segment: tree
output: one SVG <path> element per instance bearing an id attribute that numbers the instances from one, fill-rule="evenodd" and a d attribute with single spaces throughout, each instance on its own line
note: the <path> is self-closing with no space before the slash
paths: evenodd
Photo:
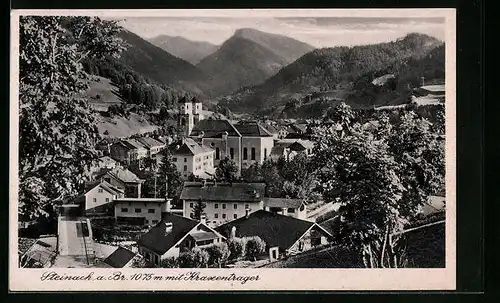
<path id="1" fill-rule="evenodd" d="M 172 160 L 171 154 L 168 148 L 166 148 L 160 152 L 161 159 L 161 163 L 158 170 L 157 187 L 160 193 L 156 196 L 164 197 L 168 197 L 173 199 L 173 204 L 177 205 L 178 204 L 181 191 L 182 191 L 183 183 L 181 175 L 176 166 Z"/>
<path id="2" fill-rule="evenodd" d="M 219 180 L 231 183 L 237 180 L 237 178 L 238 168 L 235 162 L 226 157 L 222 160 L 219 163 L 216 170 L 216 178 Z"/>
<path id="3" fill-rule="evenodd" d="M 186 252 L 181 253 L 177 259 L 179 267 L 184 268 L 202 268 L 207 267 L 209 260 L 209 254 L 205 250 L 195 247 L 191 250 Z"/>
<path id="4" fill-rule="evenodd" d="M 194 219 L 199 220 L 201 220 L 201 216 L 204 214 L 204 210 L 206 207 L 206 203 L 205 203 L 200 200 L 196 202 L 193 207 L 193 211 Z"/>
<path id="5" fill-rule="evenodd" d="M 122 41 L 115 35 L 121 30 L 115 21 L 107 21 L 94 17 L 20 16 L 19 95 L 20 109 L 19 118 L 20 122 L 19 159 L 19 211 L 20 219 L 34 219 L 52 214 L 59 201 L 66 196 L 76 195 L 86 179 L 85 172 L 98 156 L 95 146 L 99 136 L 94 115 L 86 99 L 82 94 L 88 87 L 88 76 L 81 63 L 89 58 L 98 58 L 106 56 L 117 57 L 123 49 Z"/>
<path id="6" fill-rule="evenodd" d="M 380 123 L 379 129 L 374 132 L 366 131 L 358 122 L 347 125 L 348 133 L 338 132 L 320 128 L 316 129 L 317 147 L 313 163 L 316 164 L 323 197 L 327 201 L 338 201 L 344 204 L 349 215 L 342 229 L 342 243 L 360 251 L 366 267 L 399 267 L 402 263 L 403 246 L 398 245 L 398 239 L 393 235 L 398 233 L 415 217 L 420 206 L 427 201 L 428 195 L 443 176 L 444 171 L 443 156 L 434 135 L 429 132 L 428 123 L 423 119 L 417 118 L 414 113 L 404 113 L 399 124 L 389 131 L 383 129 L 391 126 L 386 123 Z"/>
<path id="7" fill-rule="evenodd" d="M 245 181 L 246 182 L 258 182 L 262 181 L 261 167 L 258 163 L 254 163 L 247 168 L 246 169 L 242 169 L 241 175 L 241 179 Z"/>
<path id="8" fill-rule="evenodd" d="M 228 240 L 227 243 L 229 251 L 229 255 L 228 259 L 232 260 L 236 260 L 244 256 L 245 254 L 245 247 L 246 245 L 245 240 L 246 239 L 233 237 Z"/>
<path id="9" fill-rule="evenodd" d="M 203 249 L 208 253 L 209 257 L 209 264 L 214 265 L 220 268 L 227 260 L 229 256 L 229 252 L 228 245 L 224 242 L 220 242 L 211 245 Z"/>
<path id="10" fill-rule="evenodd" d="M 256 261 L 257 257 L 258 257 L 265 252 L 266 244 L 260 237 L 256 236 L 254 237 L 250 237 L 246 239 L 246 245 L 245 249 L 247 258 L 250 260 Z"/>

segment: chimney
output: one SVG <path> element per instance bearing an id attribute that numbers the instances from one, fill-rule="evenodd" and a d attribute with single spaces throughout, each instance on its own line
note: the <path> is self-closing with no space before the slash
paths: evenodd
<path id="1" fill-rule="evenodd" d="M 249 218 L 250 208 L 246 208 L 245 211 L 245 218 L 248 219 Z"/>
<path id="2" fill-rule="evenodd" d="M 202 186 L 203 188 L 206 187 L 207 180 L 206 182 L 205 178 L 202 182 Z"/>
<path id="3" fill-rule="evenodd" d="M 173 223 L 171 222 L 165 222 L 165 235 L 170 234 L 168 233 L 172 232 L 173 227 Z"/>
<path id="4" fill-rule="evenodd" d="M 227 140 L 228 136 L 228 132 L 226 131 L 225 130 L 222 134 L 222 138 L 223 140 Z"/>
<path id="5" fill-rule="evenodd" d="M 204 131 L 200 131 L 199 136 L 198 134 L 198 138 L 200 141 L 201 143 L 201 141 L 204 136 Z"/>
<path id="6" fill-rule="evenodd" d="M 421 86 L 424 86 L 425 84 L 425 77 L 421 77 Z"/>
<path id="7" fill-rule="evenodd" d="M 206 214 L 201 214 L 200 218 L 200 222 L 204 224 L 206 224 Z"/>

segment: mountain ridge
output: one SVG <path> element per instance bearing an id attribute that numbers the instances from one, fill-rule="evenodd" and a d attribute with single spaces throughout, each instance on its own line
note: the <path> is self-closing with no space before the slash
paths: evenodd
<path id="1" fill-rule="evenodd" d="M 194 65 L 217 50 L 221 46 L 204 41 L 198 41 L 192 40 L 179 36 L 160 35 L 146 40 L 153 44 L 157 46 L 171 54 L 181 59 L 185 60 Z"/>

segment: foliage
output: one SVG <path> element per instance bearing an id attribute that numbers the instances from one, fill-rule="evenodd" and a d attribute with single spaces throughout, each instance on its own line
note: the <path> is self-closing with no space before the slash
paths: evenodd
<path id="1" fill-rule="evenodd" d="M 175 164 L 172 160 L 172 156 L 168 148 L 165 148 L 159 153 L 162 158 L 158 169 L 157 188 L 159 192 L 156 196 L 163 197 L 167 197 L 172 198 L 173 205 L 179 205 L 179 200 L 180 194 L 182 190 L 183 185 L 183 181 L 181 175 L 178 171 Z"/>
<path id="2" fill-rule="evenodd" d="M 245 239 L 246 241 L 246 245 L 245 249 L 246 253 L 246 256 L 249 260 L 256 261 L 256 258 L 265 252 L 266 246 L 266 244 L 260 237 L 256 236 L 254 237 L 249 237 Z"/>
<path id="3" fill-rule="evenodd" d="M 94 146 L 99 138 L 94 115 L 86 99 L 80 95 L 88 88 L 88 76 L 80 63 L 87 58 L 99 58 L 105 56 L 118 57 L 123 47 L 120 39 L 116 37 L 120 29 L 114 21 L 107 21 L 94 17 L 21 16 L 20 20 L 19 97 L 20 106 L 19 175 L 19 213 L 21 219 L 30 219 L 48 215 L 48 213 L 62 197 L 76 194 L 85 181 L 85 172 L 98 156 Z"/>
<path id="4" fill-rule="evenodd" d="M 219 268 L 227 262 L 229 255 L 230 251 L 229 253 L 228 245 L 224 242 L 219 242 L 206 247 L 203 249 L 208 253 L 209 257 L 209 264 L 215 266 L 219 267 Z"/>
<path id="5" fill-rule="evenodd" d="M 172 258 L 168 258 L 161 260 L 161 267 L 164 268 L 175 268 L 179 267 L 179 259 L 181 258 L 170 257 Z"/>
<path id="6" fill-rule="evenodd" d="M 219 180 L 231 183 L 237 180 L 238 179 L 237 175 L 238 171 L 238 168 L 235 162 L 226 157 L 227 158 L 225 158 L 219 162 L 219 164 L 216 169 L 216 178 Z"/>
<path id="7" fill-rule="evenodd" d="M 245 256 L 246 239 L 242 238 L 233 237 L 233 238 L 228 239 L 227 243 L 229 251 L 229 257 L 227 257 L 231 260 L 236 260 L 240 258 Z"/>
<path id="8" fill-rule="evenodd" d="M 180 268 L 203 268 L 208 266 L 209 254 L 205 250 L 195 247 L 189 251 L 181 253 L 177 260 Z"/>
<path id="9" fill-rule="evenodd" d="M 366 267 L 398 267 L 401 263 L 402 250 L 398 251 L 398 238 L 389 236 L 399 231 L 416 216 L 419 206 L 426 202 L 430 193 L 435 189 L 444 177 L 444 167 L 443 158 L 444 146 L 430 130 L 429 123 L 412 112 L 403 113 L 396 125 L 391 124 L 386 116 L 380 115 L 378 127 L 372 130 L 366 130 L 358 123 L 341 117 L 336 120 L 345 121 L 333 128 L 319 127 L 314 130 L 317 144 L 313 162 L 321 185 L 321 193 L 326 201 L 339 201 L 345 205 L 347 210 L 347 220 L 341 236 L 344 245 L 361 250 Z M 352 116 L 350 109 L 344 107 L 344 115 Z"/>
<path id="10" fill-rule="evenodd" d="M 204 210 L 206 207 L 206 203 L 205 203 L 200 200 L 194 203 L 193 210 L 194 219 L 199 220 L 201 220 L 201 216 L 204 214 Z"/>

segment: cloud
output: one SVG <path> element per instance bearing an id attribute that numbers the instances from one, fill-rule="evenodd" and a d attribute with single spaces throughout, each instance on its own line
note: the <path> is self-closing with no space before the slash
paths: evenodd
<path id="1" fill-rule="evenodd" d="M 379 43 L 394 40 L 412 32 L 417 32 L 427 34 L 443 40 L 445 39 L 444 18 L 385 18 L 339 17 L 286 17 L 282 18 L 264 17 L 233 18 L 229 17 L 187 17 L 151 17 L 127 18 L 121 24 L 129 30 L 145 38 L 150 38 L 160 35 L 181 36 L 191 40 L 206 41 L 215 44 L 221 44 L 232 35 L 239 28 L 249 27 L 266 32 L 285 35 L 312 45 L 316 47 L 350 46 L 355 45 Z"/>

